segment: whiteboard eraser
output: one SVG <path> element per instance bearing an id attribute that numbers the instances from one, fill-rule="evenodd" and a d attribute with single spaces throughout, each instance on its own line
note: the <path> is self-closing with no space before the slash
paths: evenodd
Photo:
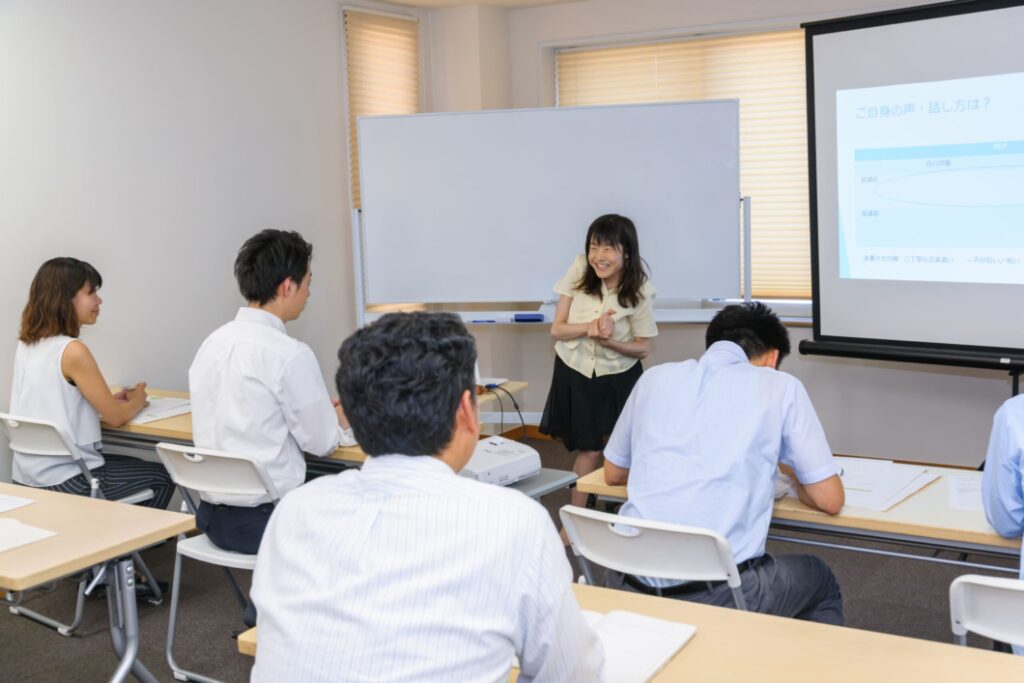
<path id="1" fill-rule="evenodd" d="M 544 322 L 544 315 L 541 313 L 516 313 L 513 317 L 513 322 Z"/>

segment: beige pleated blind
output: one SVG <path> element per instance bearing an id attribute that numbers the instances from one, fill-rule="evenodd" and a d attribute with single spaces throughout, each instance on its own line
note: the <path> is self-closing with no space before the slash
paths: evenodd
<path id="1" fill-rule="evenodd" d="M 557 103 L 562 106 L 731 98 L 740 98 L 741 192 L 752 197 L 752 279 L 754 296 L 762 298 L 807 298 L 811 297 L 804 52 L 803 31 L 790 31 L 609 48 L 561 50 L 557 54 Z"/>
<path id="2" fill-rule="evenodd" d="M 365 12 L 344 10 L 348 96 L 348 123 L 353 207 L 361 207 L 359 180 L 359 160 L 356 117 L 367 115 L 418 113 L 419 107 L 419 69 L 418 22 L 413 19 L 406 19 Z"/>

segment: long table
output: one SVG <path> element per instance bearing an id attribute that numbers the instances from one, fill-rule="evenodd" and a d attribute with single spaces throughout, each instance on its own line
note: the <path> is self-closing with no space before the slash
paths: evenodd
<path id="1" fill-rule="evenodd" d="M 133 449 L 137 448 L 150 449 L 157 443 L 164 441 L 191 445 L 193 436 L 191 412 L 143 424 L 126 424 L 117 428 L 102 424 L 104 445 Z M 505 487 L 516 489 L 535 499 L 561 488 L 566 488 L 576 481 L 576 475 L 569 471 L 543 468 L 538 474 Z M 342 469 L 343 464 L 358 465 L 365 461 L 367 455 L 357 446 L 339 448 L 324 458 L 307 457 L 307 464 L 317 469 L 326 460 L 337 463 L 336 469 Z M 483 409 L 499 401 L 495 393 L 489 392 L 477 396 L 478 407 Z M 524 382 L 508 381 L 499 386 L 511 394 L 521 393 L 528 385 Z M 146 389 L 148 393 L 160 397 L 188 398 L 188 393 L 175 391 Z"/>
<path id="2" fill-rule="evenodd" d="M 664 598 L 577 584 L 572 587 L 582 608 L 603 613 L 614 610 L 625 610 L 697 626 L 696 636 L 651 680 L 663 683 L 689 680 L 707 683 L 746 681 L 789 683 L 828 681 L 832 683 L 862 683 L 866 681 L 928 681 L 932 683 L 960 683 L 965 680 L 990 681 L 1011 681 L 1024 679 L 1024 659 L 1001 653 L 861 630 L 813 623 Z M 256 655 L 258 628 L 251 629 L 238 636 L 238 651 L 251 657 Z"/>
<path id="3" fill-rule="evenodd" d="M 885 512 L 880 512 L 847 506 L 835 517 L 806 506 L 796 498 L 785 497 L 775 502 L 772 520 L 772 530 L 820 534 L 866 541 L 871 541 L 1017 559 L 1021 550 L 1021 539 L 1004 539 L 989 525 L 982 511 L 953 510 L 949 506 L 948 475 L 982 477 L 982 472 L 946 467 L 928 465 L 928 469 L 941 474 L 940 478 Z M 853 549 L 864 552 L 1016 574 L 1017 570 L 971 562 L 873 549 L 854 548 L 805 539 L 770 535 L 775 540 L 838 548 Z M 627 487 L 606 484 L 600 469 L 577 480 L 577 490 L 613 501 L 624 501 L 627 497 Z"/>
<path id="4" fill-rule="evenodd" d="M 101 567 L 106 572 L 112 646 L 120 661 L 110 681 L 124 681 L 130 672 L 140 681 L 156 683 L 156 679 L 137 658 L 139 635 L 136 601 L 134 592 L 135 574 L 130 553 L 195 528 L 194 516 L 17 485 L 0 483 L 0 494 L 32 499 L 32 504 L 2 513 L 0 517 L 15 519 L 23 523 L 55 532 L 57 535 L 0 553 L 0 590 L 24 591 L 94 567 Z"/>

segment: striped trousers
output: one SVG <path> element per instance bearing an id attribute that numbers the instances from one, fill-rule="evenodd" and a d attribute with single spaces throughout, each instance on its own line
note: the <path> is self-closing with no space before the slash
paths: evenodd
<path id="1" fill-rule="evenodd" d="M 163 465 L 127 456 L 113 455 L 104 455 L 105 465 L 91 470 L 93 476 L 98 479 L 103 496 L 109 500 L 116 500 L 146 489 L 152 489 L 154 497 L 140 505 L 166 510 L 174 491 L 174 484 Z M 55 486 L 41 487 L 54 491 L 89 496 L 91 492 L 90 483 L 82 473 Z"/>

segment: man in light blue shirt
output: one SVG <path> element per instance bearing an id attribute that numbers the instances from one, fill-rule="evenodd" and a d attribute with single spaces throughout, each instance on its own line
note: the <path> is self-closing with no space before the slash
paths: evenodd
<path id="1" fill-rule="evenodd" d="M 1024 395 L 1019 395 L 1005 401 L 995 415 L 989 442 L 982 482 L 982 496 L 987 520 L 999 534 L 1007 538 L 1021 538 L 1024 533 L 1024 491 L 1022 487 L 1022 452 L 1024 448 Z M 1014 654 L 1024 655 L 1024 647 L 1013 646 Z M 1024 565 L 1020 575 L 1024 580 Z"/>
<path id="2" fill-rule="evenodd" d="M 701 359 L 660 365 L 645 372 L 631 393 L 605 449 L 605 479 L 610 484 L 628 484 L 628 500 L 621 509 L 622 515 L 711 529 L 728 539 L 741 572 L 742 588 L 749 610 L 842 625 L 842 601 L 838 585 L 828 565 L 814 555 L 772 556 L 764 552 L 772 513 L 775 475 L 780 466 L 795 476 L 797 492 L 804 503 L 832 515 L 839 513 L 845 495 L 832 454 L 805 389 L 797 379 L 775 369 L 790 349 L 788 332 L 768 306 L 757 302 L 726 307 L 710 322 L 706 336 L 707 350 Z M 653 594 L 657 586 L 663 595 L 718 605 L 734 605 L 729 587 L 723 582 L 709 586 L 706 582 L 677 584 L 663 579 L 610 573 L 611 586 Z"/>

